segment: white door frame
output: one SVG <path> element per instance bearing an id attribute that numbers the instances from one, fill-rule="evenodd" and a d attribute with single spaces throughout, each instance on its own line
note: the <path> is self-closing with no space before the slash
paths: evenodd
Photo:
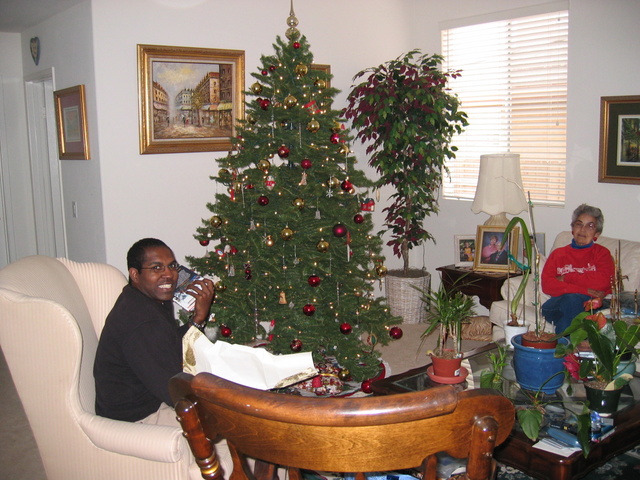
<path id="1" fill-rule="evenodd" d="M 30 158 L 37 250 L 38 254 L 54 257 L 67 257 L 67 247 L 63 204 L 63 194 L 60 163 L 58 156 L 54 101 L 53 97 L 54 87 L 54 70 L 50 68 L 24 78 Z"/>

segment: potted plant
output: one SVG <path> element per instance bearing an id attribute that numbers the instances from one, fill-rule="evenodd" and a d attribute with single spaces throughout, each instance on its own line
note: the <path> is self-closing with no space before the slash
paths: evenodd
<path id="1" fill-rule="evenodd" d="M 424 228 L 425 217 L 438 212 L 438 195 L 444 172 L 448 173 L 445 161 L 455 157 L 456 147 L 450 144 L 454 134 L 459 134 L 467 124 L 467 115 L 459 109 L 459 100 L 447 89 L 447 81 L 460 75 L 458 71 L 441 71 L 442 56 L 421 54 L 419 50 L 413 50 L 376 67 L 366 69 L 356 74 L 353 81 L 365 76 L 362 82 L 354 86 L 347 98 L 347 106 L 342 113 L 357 131 L 356 139 L 368 144 L 366 152 L 370 157 L 368 163 L 381 175 L 375 183 L 376 188 L 390 187 L 395 190 L 389 197 L 392 203 L 383 210 L 386 214 L 381 234 L 389 230 L 391 237 L 387 244 L 391 246 L 395 255 L 403 260 L 403 270 L 388 272 L 386 286 L 392 314 L 397 315 L 402 308 L 395 305 L 391 290 L 398 277 L 410 279 L 423 276 L 426 280 L 418 283 L 408 280 L 411 285 L 426 289 L 429 274 L 420 269 L 409 269 L 409 254 L 411 249 L 422 244 L 426 240 L 434 240 L 432 234 Z M 411 288 L 399 287 L 397 291 L 405 293 L 413 292 Z M 411 321 L 410 315 L 404 315 L 407 322 Z M 418 302 L 414 302 L 417 309 L 422 307 Z M 402 303 L 412 303 L 401 298 Z M 421 317 L 419 310 L 414 316 Z"/>
<path id="2" fill-rule="evenodd" d="M 475 314 L 473 299 L 455 288 L 447 290 L 442 281 L 437 291 L 421 291 L 423 301 L 427 306 L 427 319 L 429 325 L 422 335 L 423 340 L 438 328 L 438 339 L 436 347 L 432 352 L 427 352 L 431 355 L 432 363 L 432 377 L 439 377 L 437 381 L 441 383 L 456 383 L 465 379 L 460 379 L 462 356 L 462 325 L 470 316 Z M 448 339 L 453 340 L 449 349 Z"/>
<path id="3" fill-rule="evenodd" d="M 632 375 L 619 370 L 625 357 L 637 355 L 636 345 L 640 342 L 640 325 L 636 324 L 630 326 L 622 319 L 608 319 L 600 312 L 594 315 L 589 311 L 585 311 L 576 316 L 568 328 L 559 335 L 564 336 L 569 336 L 570 341 L 568 345 L 559 344 L 556 348 L 557 355 L 570 355 L 569 362 L 569 371 L 575 378 L 583 381 L 590 409 L 600 413 L 612 413 L 616 411 L 622 387 L 631 380 Z"/>
<path id="4" fill-rule="evenodd" d="M 535 331 L 516 335 L 511 340 L 514 350 L 513 365 L 517 380 L 524 389 L 535 392 L 540 390 L 544 393 L 552 394 L 563 384 L 563 378 L 559 373 L 565 370 L 563 358 L 557 356 L 554 347 L 559 343 L 569 343 L 566 338 L 556 338 L 554 334 L 544 331 L 542 324 L 542 317 L 539 312 L 539 302 L 535 299 L 536 306 Z M 520 266 L 523 272 L 522 280 L 511 301 L 510 307 L 512 320 L 517 319 L 517 312 L 527 284 L 534 268 L 535 291 L 538 291 L 539 281 L 538 260 L 539 256 L 535 242 L 533 242 L 526 223 L 521 217 L 513 217 L 505 229 L 503 244 L 508 241 L 508 236 L 516 226 L 521 226 L 524 244 L 524 260 L 526 264 Z"/>
<path id="5" fill-rule="evenodd" d="M 490 351 L 487 355 L 490 365 L 490 369 L 482 371 L 480 377 L 480 384 L 481 388 L 492 388 L 501 392 L 503 391 L 503 373 L 504 367 L 508 365 L 508 350 L 507 345 L 496 344 L 496 351 Z"/>

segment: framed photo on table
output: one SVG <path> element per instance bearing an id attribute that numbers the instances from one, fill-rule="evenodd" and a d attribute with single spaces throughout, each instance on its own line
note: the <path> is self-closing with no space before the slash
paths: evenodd
<path id="1" fill-rule="evenodd" d="M 72 87 L 60 90 L 54 92 L 54 98 L 58 139 L 59 158 L 62 160 L 90 160 L 90 154 L 87 125 L 85 92 L 84 85 L 79 85 Z"/>
<path id="2" fill-rule="evenodd" d="M 599 177 L 598 182 L 605 183 L 640 184 L 640 145 L 638 141 L 638 133 L 640 129 L 640 96 L 617 96 L 613 97 L 601 97 L 600 148 Z"/>
<path id="3" fill-rule="evenodd" d="M 222 151 L 230 150 L 232 144 L 230 138 L 235 136 L 235 127 L 238 120 L 244 116 L 244 66 L 245 52 L 241 50 L 222 50 L 216 49 L 149 45 L 138 45 L 139 119 L 140 154 Z"/>
<path id="4" fill-rule="evenodd" d="M 518 257 L 519 228 L 514 227 L 506 240 L 504 233 L 507 226 L 496 226 L 480 225 L 477 228 L 476 243 L 476 252 L 473 266 L 474 270 L 492 272 L 509 272 L 516 273 L 517 269 L 516 264 L 509 259 L 509 254 L 516 258 Z"/>
<path id="5" fill-rule="evenodd" d="M 473 267 L 476 250 L 476 236 L 472 235 L 455 235 L 454 239 L 455 265 L 457 267 Z"/>

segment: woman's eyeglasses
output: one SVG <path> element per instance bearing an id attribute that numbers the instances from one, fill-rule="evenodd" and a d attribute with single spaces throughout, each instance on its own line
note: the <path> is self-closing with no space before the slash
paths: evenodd
<path id="1" fill-rule="evenodd" d="M 579 221 L 575 221 L 572 225 L 573 228 L 580 229 L 585 228 L 592 231 L 596 229 L 596 225 L 594 222 L 590 222 L 585 224 Z"/>

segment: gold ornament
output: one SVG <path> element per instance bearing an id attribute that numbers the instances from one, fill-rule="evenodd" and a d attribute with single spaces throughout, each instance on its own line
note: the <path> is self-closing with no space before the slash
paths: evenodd
<path id="1" fill-rule="evenodd" d="M 298 102 L 298 100 L 291 94 L 286 97 L 285 96 L 284 102 L 285 108 L 292 108 L 296 106 Z"/>
<path id="2" fill-rule="evenodd" d="M 219 170 L 219 172 L 218 176 L 221 178 L 225 179 L 225 178 L 230 176 L 230 173 L 228 169 L 224 168 L 223 168 Z"/>
<path id="3" fill-rule="evenodd" d="M 387 275 L 388 271 L 387 267 L 383 265 L 378 265 L 376 268 L 376 273 L 379 277 L 383 277 Z"/>
<path id="4" fill-rule="evenodd" d="M 303 209 L 305 205 L 305 200 L 299 197 L 297 198 L 296 198 L 292 201 L 292 205 L 296 207 L 301 210 L 302 209 Z"/>
<path id="5" fill-rule="evenodd" d="M 294 27 L 291 27 L 286 30 L 285 35 L 289 40 L 296 40 L 300 37 L 300 33 L 298 29 Z"/>
<path id="6" fill-rule="evenodd" d="M 215 228 L 219 228 L 222 224 L 223 223 L 222 219 L 219 216 L 215 215 L 217 216 L 212 216 L 209 223 L 210 223 L 211 226 Z"/>
<path id="7" fill-rule="evenodd" d="M 339 370 L 338 374 L 338 378 L 343 381 L 347 381 L 349 379 L 350 375 L 350 371 L 346 368 L 343 368 Z"/>
<path id="8" fill-rule="evenodd" d="M 251 114 L 247 114 L 246 117 L 246 121 L 252 125 L 256 123 L 257 119 Z"/>
<path id="9" fill-rule="evenodd" d="M 271 247 L 275 245 L 275 242 L 272 236 L 270 235 L 268 235 L 265 242 L 267 246 Z"/>
<path id="10" fill-rule="evenodd" d="M 295 73 L 299 76 L 305 76 L 308 72 L 308 68 L 306 65 L 302 64 L 298 64 L 295 68 Z"/>
<path id="11" fill-rule="evenodd" d="M 335 133 L 340 133 L 342 129 L 340 123 L 336 121 L 335 123 L 334 121 L 334 125 L 332 128 L 332 132 Z"/>
<path id="12" fill-rule="evenodd" d="M 254 94 L 258 95 L 262 92 L 263 88 L 261 84 L 257 82 L 256 82 L 251 85 L 251 90 Z"/>
<path id="13" fill-rule="evenodd" d="M 334 189 L 339 187 L 340 185 L 340 180 L 335 177 L 330 177 L 330 178 L 327 183 L 327 186 L 330 188 Z"/>
<path id="14" fill-rule="evenodd" d="M 317 132 L 320 128 L 320 123 L 315 119 L 313 119 L 309 121 L 306 128 L 307 128 L 307 130 L 313 133 Z"/>
<path id="15" fill-rule="evenodd" d="M 286 241 L 290 240 L 294 234 L 294 231 L 288 227 L 285 227 L 281 232 L 280 234 L 282 239 Z"/>
<path id="16" fill-rule="evenodd" d="M 258 168 L 265 173 L 267 173 L 269 170 L 271 166 L 271 164 L 268 160 L 264 159 L 258 162 Z"/>
<path id="17" fill-rule="evenodd" d="M 323 239 L 322 239 L 317 243 L 316 248 L 317 250 L 322 253 L 326 253 L 329 249 L 329 243 Z"/>
<path id="18" fill-rule="evenodd" d="M 314 83 L 314 84 L 318 89 L 322 90 L 326 88 L 326 81 L 323 79 L 317 79 Z"/>
<path id="19" fill-rule="evenodd" d="M 339 154 L 344 154 L 342 155 L 349 153 L 349 147 L 345 144 L 341 144 L 339 148 L 338 149 Z"/>
<path id="20" fill-rule="evenodd" d="M 285 305 L 289 303 L 288 302 L 286 298 L 286 293 L 283 291 L 282 290 L 279 294 L 279 299 L 278 303 L 281 305 Z"/>
<path id="21" fill-rule="evenodd" d="M 221 292 L 225 291 L 227 287 L 220 281 L 219 281 L 215 283 L 214 287 L 216 292 Z"/>

